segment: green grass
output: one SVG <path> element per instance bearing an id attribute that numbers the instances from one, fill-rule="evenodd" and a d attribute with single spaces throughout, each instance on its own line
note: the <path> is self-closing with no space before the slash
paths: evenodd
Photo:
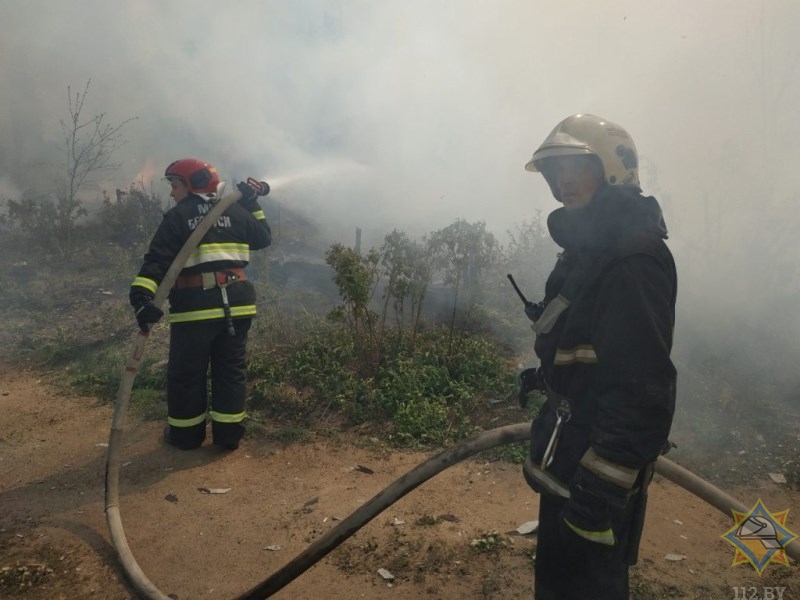
<path id="1" fill-rule="evenodd" d="M 388 326 L 378 334 L 354 328 L 352 320 L 332 321 L 326 316 L 339 299 L 306 294 L 299 288 L 283 288 L 264 279 L 257 282 L 260 296 L 259 317 L 253 321 L 248 344 L 248 428 L 250 436 L 270 438 L 287 443 L 356 427 L 366 435 L 377 435 L 394 448 L 439 449 L 478 431 L 527 417 L 488 400 L 513 396 L 512 355 L 491 333 L 492 327 L 473 316 L 469 329 L 452 329 L 424 322 L 416 335 Z M 105 232 L 101 222 L 76 239 L 75 254 L 55 260 L 44 257 L 19 269 L 10 255 L 0 274 L 11 282 L 0 293 L 14 316 L 3 343 L 21 363 L 58 374 L 58 382 L 74 392 L 109 403 L 115 399 L 137 330 L 127 298 L 128 286 L 139 260 L 143 242 L 124 247 L 91 238 Z M 166 361 L 168 354 L 168 325 L 162 322 L 153 329 L 131 393 L 130 410 L 145 420 L 165 418 Z M 41 319 L 41 313 L 46 311 L 53 318 Z M 266 272 L 266 260 L 260 270 Z"/>

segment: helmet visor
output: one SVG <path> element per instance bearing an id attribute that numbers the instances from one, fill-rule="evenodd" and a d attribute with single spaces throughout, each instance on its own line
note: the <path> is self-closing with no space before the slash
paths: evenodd
<path id="1" fill-rule="evenodd" d="M 532 172 L 541 172 L 543 166 L 541 162 L 546 159 L 558 157 L 580 155 L 595 155 L 593 151 L 584 145 L 580 146 L 572 146 L 555 145 L 551 146 L 542 146 L 536 151 L 531 159 L 525 166 L 526 170 Z"/>

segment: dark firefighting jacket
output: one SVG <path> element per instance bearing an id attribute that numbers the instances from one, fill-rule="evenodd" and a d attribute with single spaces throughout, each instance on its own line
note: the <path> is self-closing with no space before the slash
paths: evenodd
<path id="1" fill-rule="evenodd" d="M 271 244 L 271 230 L 256 199 L 246 202 L 241 201 L 229 207 L 210 229 L 187 261 L 178 278 L 202 273 L 223 272 L 232 268 L 242 268 L 248 264 L 251 250 L 263 249 Z M 137 307 L 152 299 L 160 282 L 174 259 L 199 222 L 211 211 L 213 198 L 191 194 L 166 213 L 151 242 L 139 272 L 131 285 L 129 297 L 132 305 Z M 224 318 L 221 290 L 217 287 L 206 289 L 199 285 L 180 289 L 173 287 L 169 295 L 171 324 Z M 251 282 L 245 279 L 231 284 L 226 288 L 232 318 L 246 318 L 256 315 L 255 290 Z"/>
<path id="2" fill-rule="evenodd" d="M 535 490 L 566 496 L 572 479 L 579 467 L 586 468 L 623 495 L 632 493 L 639 484 L 640 472 L 663 452 L 674 414 L 676 371 L 670 358 L 673 335 L 677 280 L 673 258 L 665 243 L 666 229 L 656 198 L 642 196 L 636 188 L 606 186 L 600 190 L 588 206 L 570 212 L 561 207 L 549 215 L 548 226 L 554 241 L 564 249 L 546 283 L 545 306 L 567 292 L 569 304 L 548 332 L 538 334 L 535 345 L 547 391 L 547 400 L 532 424 L 530 455 L 524 470 L 527 481 Z M 560 414 L 563 423 L 557 437 L 552 436 Z M 549 445 L 552 457 L 548 464 L 541 464 Z"/>

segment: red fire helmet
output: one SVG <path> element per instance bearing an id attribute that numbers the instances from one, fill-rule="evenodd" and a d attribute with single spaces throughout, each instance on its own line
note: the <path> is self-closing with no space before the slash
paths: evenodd
<path id="1" fill-rule="evenodd" d="M 185 158 L 174 161 L 166 168 L 164 176 L 168 179 L 172 178 L 176 178 L 183 182 L 191 192 L 210 194 L 215 193 L 220 180 L 217 171 L 215 167 L 203 161 L 193 158 Z"/>

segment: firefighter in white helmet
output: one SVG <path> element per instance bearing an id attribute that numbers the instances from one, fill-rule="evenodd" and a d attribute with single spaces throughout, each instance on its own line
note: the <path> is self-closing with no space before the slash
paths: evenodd
<path id="1" fill-rule="evenodd" d="M 523 470 L 526 480 L 540 495 L 540 523 L 535 570 L 535 597 L 539 600 L 628 599 L 628 567 L 636 562 L 645 508 L 646 493 L 655 460 L 668 446 L 667 438 L 674 413 L 676 372 L 670 357 L 674 322 L 677 279 L 673 258 L 665 243 L 666 229 L 658 201 L 641 193 L 638 175 L 638 155 L 633 141 L 624 128 L 594 115 L 578 114 L 561 121 L 534 153 L 525 169 L 542 174 L 556 199 L 564 205 L 548 215 L 548 227 L 553 240 L 564 249 L 546 283 L 545 298 L 526 313 L 534 322 L 535 350 L 541 364 L 534 377 L 525 377 L 528 386 L 540 386 L 548 399 L 532 423 L 531 450 Z"/>

